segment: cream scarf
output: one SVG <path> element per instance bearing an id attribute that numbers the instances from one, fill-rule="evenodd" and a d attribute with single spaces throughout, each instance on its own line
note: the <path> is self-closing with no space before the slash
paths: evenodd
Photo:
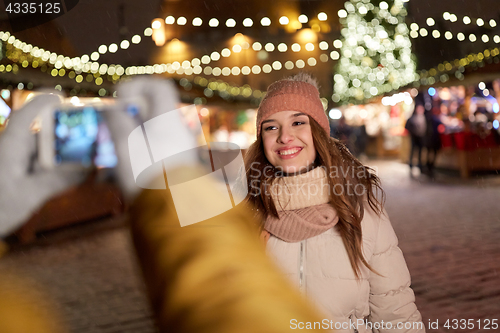
<path id="1" fill-rule="evenodd" d="M 278 219 L 269 214 L 264 224 L 264 230 L 273 235 L 287 242 L 297 242 L 318 235 L 335 226 L 338 221 L 338 216 L 336 211 L 329 203 L 330 197 L 326 171 L 323 167 L 318 167 L 308 172 L 294 176 L 276 178 L 270 188 L 272 198 L 279 215 Z M 262 237 L 266 242 L 270 235 L 263 234 Z"/>

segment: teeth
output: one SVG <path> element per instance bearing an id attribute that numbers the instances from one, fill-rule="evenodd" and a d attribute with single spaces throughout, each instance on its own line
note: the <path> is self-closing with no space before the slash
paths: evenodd
<path id="1" fill-rule="evenodd" d="M 296 153 L 300 150 L 298 149 L 289 149 L 291 150 L 281 151 L 278 153 L 281 155 L 288 155 Z"/>

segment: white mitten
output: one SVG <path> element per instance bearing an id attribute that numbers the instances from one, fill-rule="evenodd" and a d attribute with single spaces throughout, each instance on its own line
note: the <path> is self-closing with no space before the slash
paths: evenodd
<path id="1" fill-rule="evenodd" d="M 29 168 L 31 159 L 37 149 L 35 136 L 29 130 L 30 125 L 36 116 L 43 112 L 50 112 L 60 101 L 56 95 L 43 94 L 35 97 L 19 110 L 14 112 L 9 121 L 7 128 L 0 135 L 0 237 L 4 237 L 21 226 L 24 221 L 49 198 L 69 187 L 82 181 L 85 176 L 84 170 L 66 169 L 63 165 L 51 170 L 40 170 L 36 169 L 30 173 Z"/>
<path id="2" fill-rule="evenodd" d="M 115 150 L 119 161 L 116 170 L 119 183 L 125 197 L 132 201 L 142 188 L 149 188 L 160 189 L 165 188 L 165 183 L 153 185 L 149 182 L 163 174 L 163 169 L 167 170 L 186 165 L 195 165 L 199 163 L 199 158 L 196 149 L 183 150 L 182 147 L 200 147 L 205 143 L 197 143 L 195 135 L 190 129 L 179 108 L 179 96 L 173 82 L 163 79 L 139 77 L 119 85 L 117 90 L 118 96 L 117 102 L 113 108 L 104 114 L 115 145 Z M 139 114 L 133 115 L 129 114 L 131 105 L 137 106 Z"/>

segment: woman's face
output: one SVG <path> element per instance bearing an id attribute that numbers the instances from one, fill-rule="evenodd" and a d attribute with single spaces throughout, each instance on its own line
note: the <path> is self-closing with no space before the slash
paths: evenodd
<path id="1" fill-rule="evenodd" d="M 308 168 L 314 161 L 316 157 L 316 152 L 313 141 L 309 117 L 303 113 L 295 111 L 282 111 L 274 114 L 262 122 L 261 127 L 261 134 L 263 142 L 265 155 L 269 162 L 275 167 L 289 174 L 299 172 Z"/>

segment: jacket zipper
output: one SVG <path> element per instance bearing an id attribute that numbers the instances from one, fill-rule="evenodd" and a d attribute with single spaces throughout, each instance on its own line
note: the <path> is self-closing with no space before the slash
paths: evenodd
<path id="1" fill-rule="evenodd" d="M 303 240 L 300 244 L 299 266 L 299 289 L 303 292 L 305 293 L 306 289 L 305 288 L 306 281 L 305 274 L 305 262 L 304 258 L 306 255 L 306 244 L 307 240 Z"/>

